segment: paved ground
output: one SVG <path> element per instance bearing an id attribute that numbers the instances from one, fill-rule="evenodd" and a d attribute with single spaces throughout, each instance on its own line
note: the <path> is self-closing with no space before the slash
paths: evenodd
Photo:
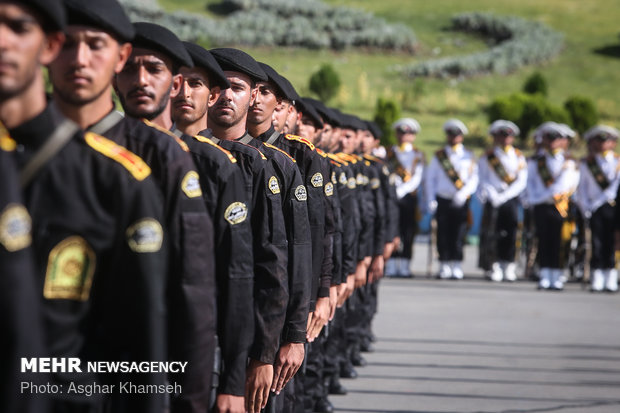
<path id="1" fill-rule="evenodd" d="M 483 279 L 470 260 L 465 269 L 470 278 L 460 281 L 442 281 L 419 276 L 412 279 L 385 279 L 380 287 L 379 310 L 373 329 L 378 339 L 375 352 L 364 354 L 370 365 L 358 369 L 359 378 L 342 382 L 350 390 L 347 396 L 330 396 L 337 412 L 359 413 L 374 412 L 404 413 L 431 412 L 513 412 L 620 413 L 620 295 L 589 293 L 576 284 L 568 284 L 564 292 L 537 292 L 534 282 L 522 281 L 512 284 L 495 284 Z"/>

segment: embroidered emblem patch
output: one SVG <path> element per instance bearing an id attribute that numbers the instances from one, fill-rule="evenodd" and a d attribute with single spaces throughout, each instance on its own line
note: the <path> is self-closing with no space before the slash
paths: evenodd
<path id="1" fill-rule="evenodd" d="M 269 183 L 268 183 L 270 191 L 274 194 L 279 194 L 280 192 L 280 190 L 277 178 L 274 176 L 273 176 L 269 179 Z"/>
<path id="2" fill-rule="evenodd" d="M 347 186 L 350 189 L 355 189 L 356 187 L 356 179 L 352 177 L 348 179 Z"/>
<path id="3" fill-rule="evenodd" d="M 311 181 L 313 187 L 319 187 L 323 186 L 323 177 L 321 173 L 319 171 L 312 176 Z"/>
<path id="4" fill-rule="evenodd" d="M 334 187 L 332 183 L 330 182 L 329 182 L 325 185 L 324 189 L 325 195 L 328 196 L 332 196 L 334 192 Z"/>
<path id="5" fill-rule="evenodd" d="M 194 198 L 202 196 L 202 193 L 200 185 L 199 177 L 198 173 L 194 171 L 189 171 L 185 176 L 182 181 L 181 187 L 183 191 L 187 196 L 189 198 Z"/>
<path id="6" fill-rule="evenodd" d="M 89 297 L 93 277 L 96 263 L 96 257 L 94 251 L 82 237 L 78 236 L 72 236 L 62 241 L 56 246 L 52 250 L 49 255 L 43 293 L 44 297 L 48 299 L 66 299 L 80 301 L 86 301 Z"/>
<path id="7" fill-rule="evenodd" d="M 331 177 L 331 181 L 333 184 L 337 184 L 338 181 L 337 180 L 335 171 L 332 171 Z"/>
<path id="8" fill-rule="evenodd" d="M 156 220 L 152 218 L 146 218 L 141 220 L 140 220 L 127 229 L 126 233 L 128 244 L 132 251 L 139 253 L 147 253 L 156 252 L 160 250 L 163 240 L 163 230 L 161 224 Z"/>
<path id="9" fill-rule="evenodd" d="M 380 180 L 377 178 L 372 178 L 370 181 L 371 188 L 374 189 L 378 189 L 380 186 Z"/>
<path id="10" fill-rule="evenodd" d="M 347 183 L 347 178 L 345 173 L 343 172 L 342 171 L 339 177 L 339 183 L 343 185 L 346 185 Z"/>
<path id="11" fill-rule="evenodd" d="M 358 173 L 356 177 L 356 184 L 359 185 L 363 185 L 364 183 L 364 176 L 360 173 Z"/>
<path id="12" fill-rule="evenodd" d="M 248 212 L 247 206 L 241 202 L 234 202 L 229 205 L 225 211 L 225 219 L 232 225 L 234 225 L 243 222 L 247 218 Z"/>
<path id="13" fill-rule="evenodd" d="M 388 176 L 390 173 L 388 168 L 385 164 L 382 168 L 382 171 L 384 175 Z"/>
<path id="14" fill-rule="evenodd" d="M 299 185 L 295 190 L 295 196 L 298 201 L 306 201 L 307 199 L 307 192 L 305 186 L 301 185 Z"/>
<path id="15" fill-rule="evenodd" d="M 12 252 L 20 250 L 29 246 L 32 240 L 31 235 L 31 230 L 32 226 L 31 219 L 25 207 L 18 204 L 9 204 L 5 209 L 0 216 L 0 242 L 8 252 Z"/>

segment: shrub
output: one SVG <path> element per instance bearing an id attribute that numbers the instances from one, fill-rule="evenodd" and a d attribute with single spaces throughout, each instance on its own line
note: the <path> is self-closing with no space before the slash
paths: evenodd
<path id="1" fill-rule="evenodd" d="M 406 66 L 394 66 L 395 70 L 409 77 L 427 76 L 440 77 L 467 77 L 489 73 L 507 74 L 525 65 L 540 63 L 549 60 L 558 54 L 563 46 L 563 36 L 542 24 L 515 17 L 507 16 L 502 17 L 484 13 L 468 13 L 455 16 L 452 20 L 452 26 L 454 30 L 480 34 L 488 38 L 490 43 L 495 44 L 487 51 L 464 56 L 442 58 Z"/>
<path id="2" fill-rule="evenodd" d="M 573 96 L 568 98 L 564 104 L 564 106 L 570 118 L 570 123 L 573 128 L 581 134 L 582 134 L 591 127 L 595 126 L 599 120 L 599 115 L 595 106 L 592 100 L 586 97 L 580 96 Z"/>
<path id="3" fill-rule="evenodd" d="M 523 86 L 523 91 L 528 94 L 534 94 L 539 93 L 544 96 L 548 96 L 548 87 L 547 82 L 543 75 L 539 72 L 534 72 L 531 76 L 527 78 Z"/>
<path id="4" fill-rule="evenodd" d="M 381 140 L 381 144 L 387 147 L 397 144 L 397 140 L 394 132 L 392 128 L 392 124 L 397 121 L 400 117 L 401 110 L 399 104 L 393 100 L 383 98 L 379 98 L 377 101 L 375 112 L 373 119 L 379 126 L 383 132 L 383 136 Z"/>
<path id="5" fill-rule="evenodd" d="M 332 66 L 324 63 L 318 71 L 311 75 L 309 82 L 309 89 L 319 97 L 322 102 L 327 103 L 337 94 L 341 84 L 340 78 L 338 74 Z"/>

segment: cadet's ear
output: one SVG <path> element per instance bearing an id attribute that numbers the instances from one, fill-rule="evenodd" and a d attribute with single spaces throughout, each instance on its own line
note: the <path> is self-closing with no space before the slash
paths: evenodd
<path id="1" fill-rule="evenodd" d="M 252 88 L 251 95 L 250 106 L 253 106 L 255 101 L 258 94 L 258 86 L 256 85 Z"/>
<path id="2" fill-rule="evenodd" d="M 117 74 L 121 72 L 124 66 L 131 55 L 132 50 L 132 46 L 131 43 L 122 43 L 124 44 L 119 44 L 119 59 L 115 67 L 115 73 Z"/>
<path id="3" fill-rule="evenodd" d="M 208 108 L 210 108 L 216 103 L 220 96 L 222 91 L 220 87 L 218 86 L 214 86 L 214 87 L 210 89 L 210 92 L 208 100 Z"/>
<path id="4" fill-rule="evenodd" d="M 170 93 L 170 97 L 172 98 L 176 97 L 179 93 L 181 89 L 181 86 L 183 82 L 183 77 L 181 74 L 177 74 L 173 76 L 172 81 L 172 87 Z"/>
<path id="5" fill-rule="evenodd" d="M 65 40 L 65 36 L 63 32 L 51 32 L 45 34 L 44 43 L 42 47 L 41 53 L 39 57 L 40 64 L 47 65 L 54 61 L 60 51 Z"/>

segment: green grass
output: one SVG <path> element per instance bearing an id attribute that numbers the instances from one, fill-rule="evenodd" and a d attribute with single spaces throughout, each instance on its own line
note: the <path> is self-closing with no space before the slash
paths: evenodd
<path id="1" fill-rule="evenodd" d="M 488 126 L 484 108 L 494 97 L 520 90 L 525 79 L 535 71 L 540 71 L 547 79 L 549 86 L 549 99 L 560 106 L 570 96 L 576 94 L 587 96 L 595 102 L 604 122 L 620 127 L 620 37 L 620 6 L 617 0 L 467 0 L 434 0 L 430 1 L 410 0 L 324 0 L 328 4 L 359 8 L 372 12 L 388 21 L 404 23 L 413 29 L 420 42 L 420 49 L 416 57 L 395 53 L 374 53 L 363 51 L 349 51 L 341 53 L 292 49 L 244 49 L 256 58 L 269 64 L 291 80 L 301 94 L 307 94 L 309 76 L 324 63 L 331 63 L 339 73 L 343 82 L 341 93 L 330 104 L 368 119 L 373 114 L 376 101 L 379 96 L 396 98 L 404 105 L 403 115 L 414 117 L 420 121 L 422 128 L 418 143 L 421 148 L 429 153 L 442 141 L 441 126 L 448 117 L 459 117 L 471 128 L 484 135 Z M 415 86 L 413 81 L 402 78 L 388 70 L 391 65 L 472 52 L 486 48 L 484 42 L 479 38 L 445 30 L 454 14 L 472 11 L 491 12 L 500 15 L 514 15 L 544 23 L 565 34 L 565 49 L 560 56 L 542 66 L 525 68 L 506 76 L 493 75 L 458 81 L 454 80 L 424 79 Z M 187 0 L 182 3 L 185 10 L 208 13 L 206 4 L 218 4 L 219 0 Z M 158 0 L 168 10 L 178 9 L 180 2 L 172 0 Z M 610 56 L 594 52 L 605 47 L 616 55 Z"/>

